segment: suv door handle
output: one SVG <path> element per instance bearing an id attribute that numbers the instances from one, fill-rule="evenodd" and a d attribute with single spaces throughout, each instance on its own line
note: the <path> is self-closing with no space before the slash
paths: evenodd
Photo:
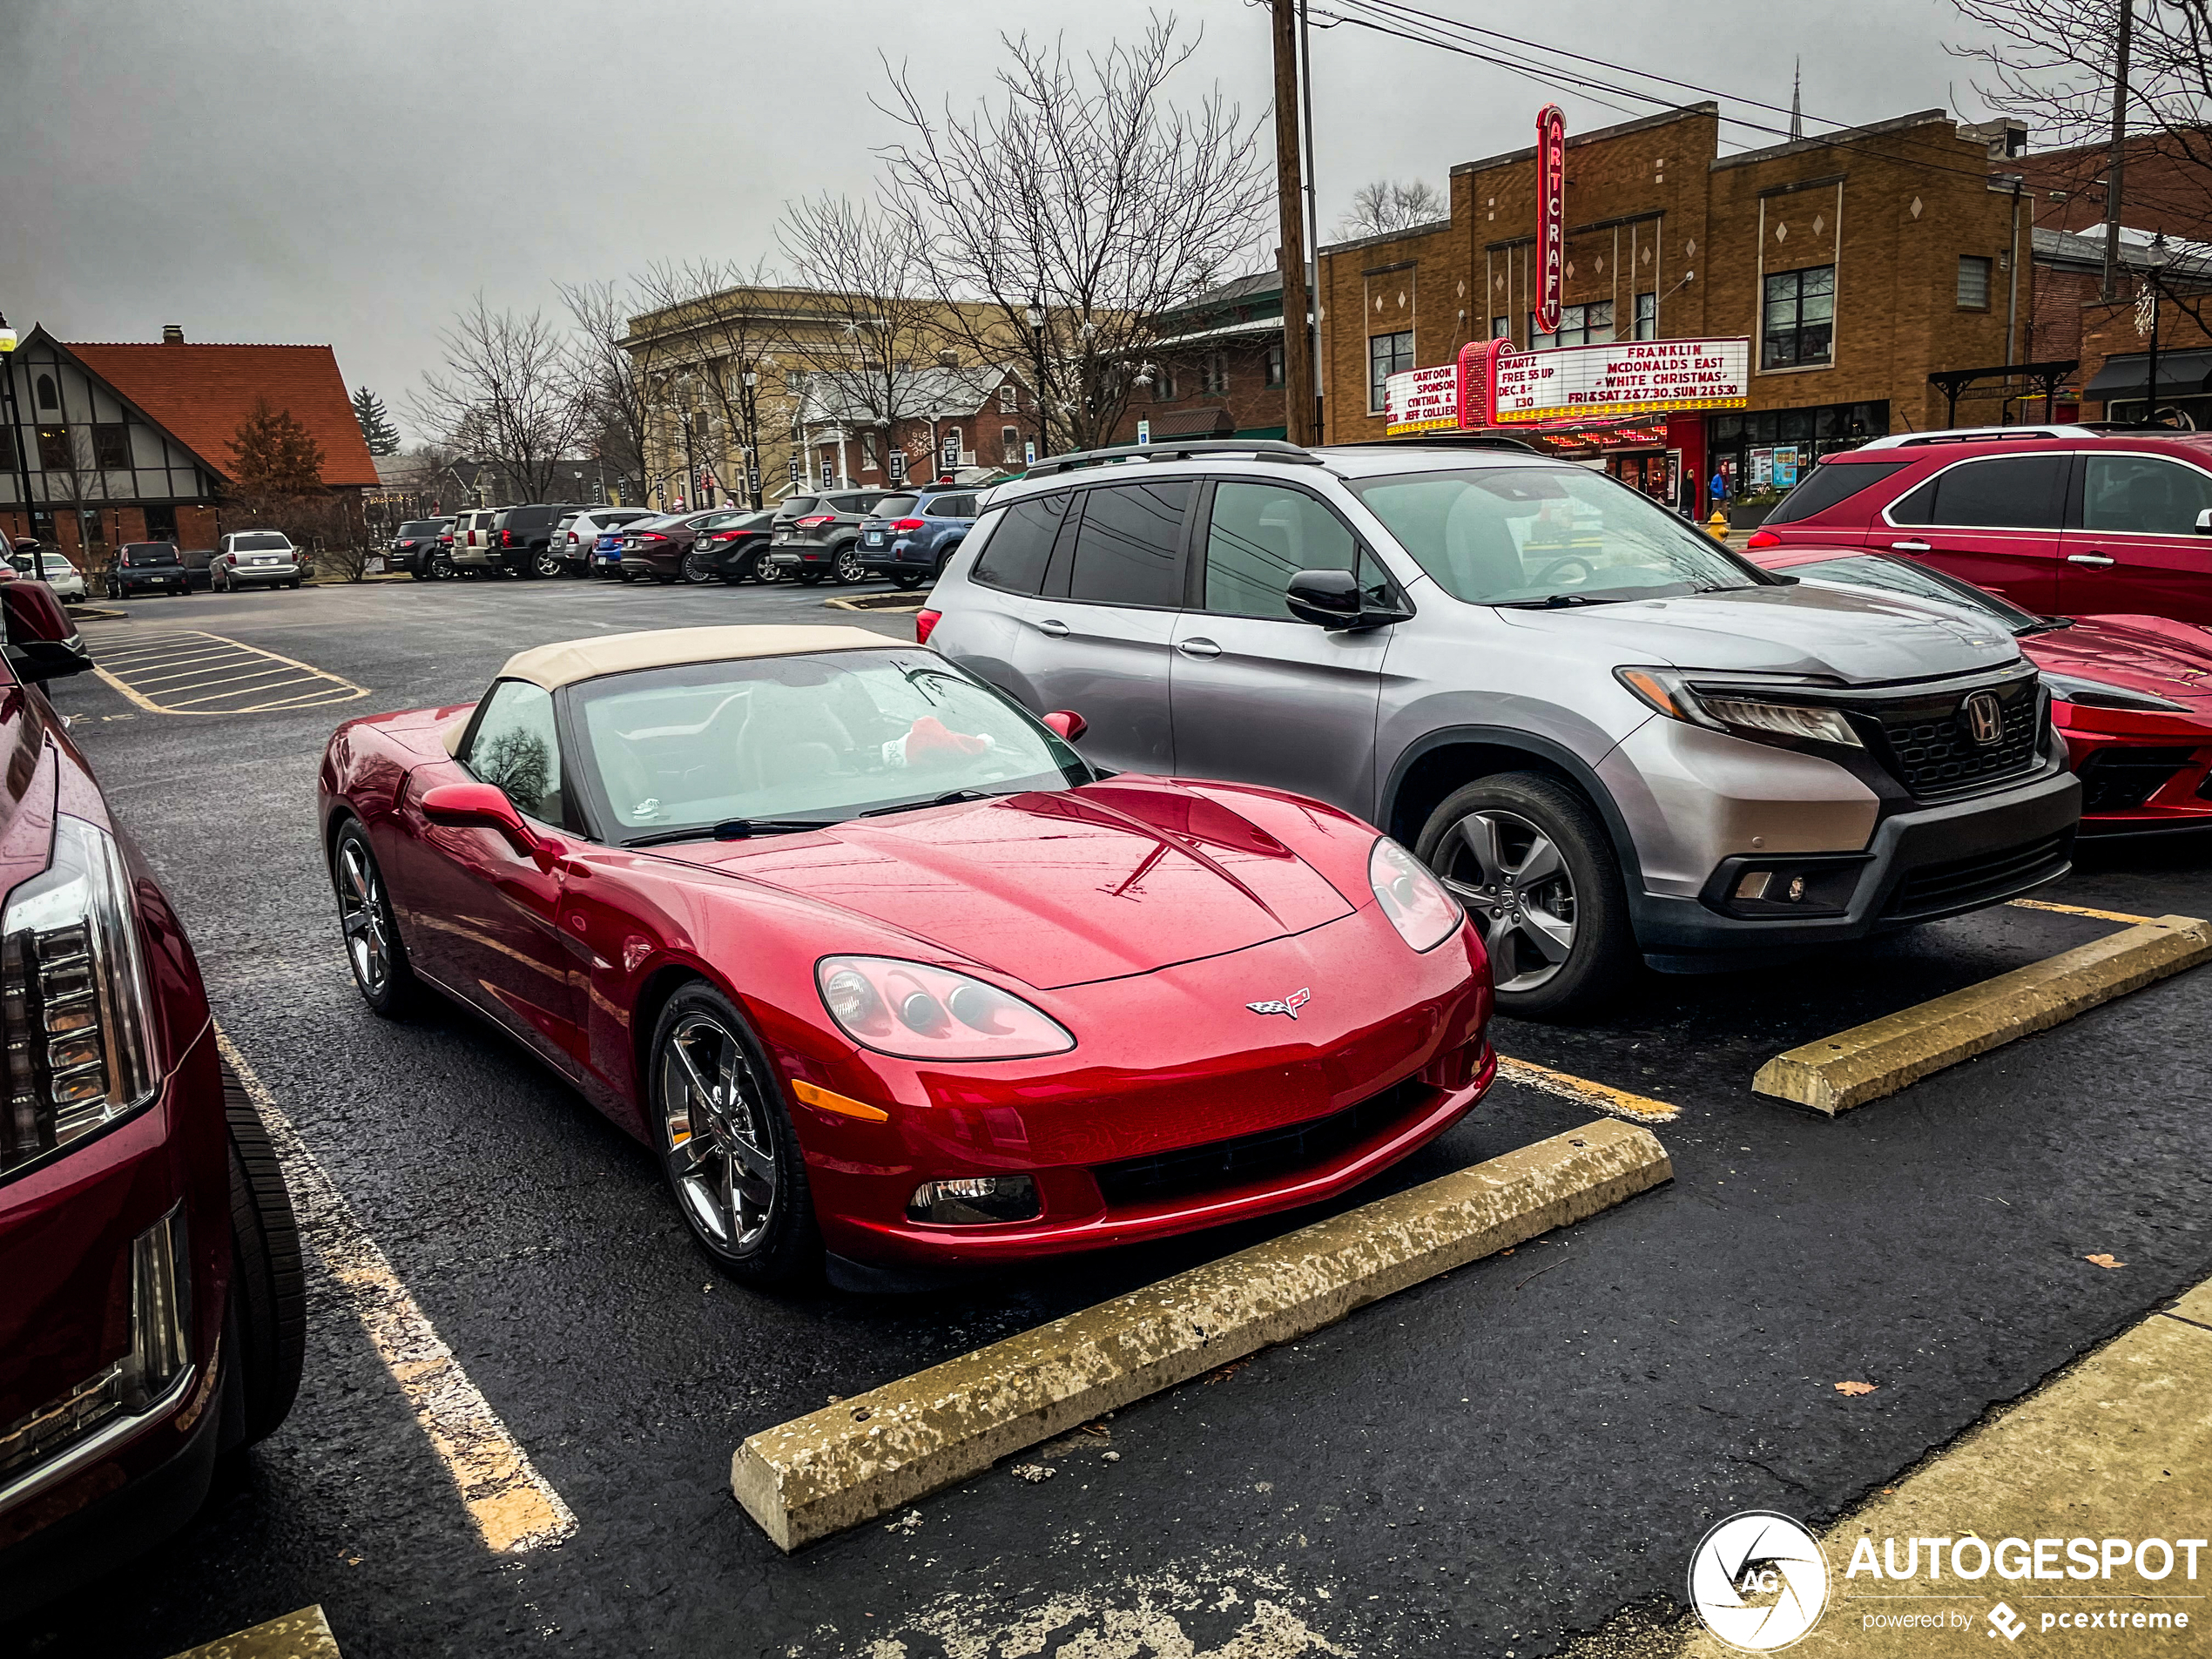
<path id="1" fill-rule="evenodd" d="M 1217 643 L 1204 637 L 1192 637 L 1177 643 L 1177 649 L 1187 656 L 1197 658 L 1211 658 L 1220 657 L 1223 650 Z"/>
<path id="2" fill-rule="evenodd" d="M 1892 550 L 1920 553 L 1932 551 L 1932 545 L 1925 541 L 1915 540 L 1895 541 L 1890 544 Z"/>
<path id="3" fill-rule="evenodd" d="M 1035 624 L 1039 631 L 1049 637 L 1058 638 L 1066 637 L 1071 632 L 1067 624 L 1056 619 L 1044 619 Z"/>
<path id="4" fill-rule="evenodd" d="M 2067 562 L 2078 565 L 2097 568 L 2107 568 L 2116 564 L 2116 560 L 2112 557 L 2100 554 L 2076 554 L 2067 556 Z"/>

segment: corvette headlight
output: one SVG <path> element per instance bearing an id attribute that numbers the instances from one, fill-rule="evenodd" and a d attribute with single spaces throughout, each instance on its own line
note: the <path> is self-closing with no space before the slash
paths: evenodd
<path id="1" fill-rule="evenodd" d="M 939 1060 L 992 1060 L 1030 1057 L 1063 1052 L 1075 1047 L 1075 1038 L 1063 1027 L 1027 1001 L 982 981 L 953 971 L 900 959 L 848 955 L 826 958 L 817 965 L 818 984 L 825 1006 L 840 1028 L 857 1042 L 880 1052 L 907 1058 Z"/>
<path id="2" fill-rule="evenodd" d="M 2054 698 L 2086 706 L 2146 711 L 2188 712 L 2187 705 L 2147 692 L 2069 675 L 2045 672 L 2041 678 Z"/>
<path id="3" fill-rule="evenodd" d="M 1841 711 L 1820 705 L 1770 700 L 1739 691 L 1696 690 L 1676 671 L 1625 666 L 1614 671 L 1619 682 L 1655 711 L 1687 723 L 1742 734 L 1796 738 L 1863 748 L 1861 739 Z"/>
<path id="4" fill-rule="evenodd" d="M 147 1015 L 149 999 L 123 861 L 112 837 L 82 819 L 57 816 L 49 868 L 16 887 L 0 914 L 0 1027 L 4 1028 L 6 1112 L 0 1119 L 0 1175 L 84 1136 L 144 1103 L 155 1085 Z"/>
<path id="5" fill-rule="evenodd" d="M 1424 953 L 1442 942 L 1457 930 L 1464 916 L 1461 908 L 1434 875 L 1402 846 L 1386 837 L 1378 840 L 1371 853 L 1369 869 L 1370 885 L 1381 911 L 1412 949 Z"/>

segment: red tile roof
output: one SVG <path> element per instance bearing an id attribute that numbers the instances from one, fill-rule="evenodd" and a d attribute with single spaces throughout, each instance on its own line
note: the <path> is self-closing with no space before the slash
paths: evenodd
<path id="1" fill-rule="evenodd" d="M 226 475 L 235 462 L 229 443 L 260 398 L 298 418 L 320 446 L 324 455 L 323 481 L 328 485 L 375 487 L 379 480 L 333 351 L 329 346 L 214 344 L 68 344 L 64 347 L 219 472 Z"/>

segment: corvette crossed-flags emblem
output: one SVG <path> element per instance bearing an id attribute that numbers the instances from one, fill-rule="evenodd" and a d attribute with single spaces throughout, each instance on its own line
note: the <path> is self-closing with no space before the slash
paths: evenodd
<path id="1" fill-rule="evenodd" d="M 1250 1010 L 1259 1015 L 1283 1015 L 1293 1020 L 1298 1018 L 1298 1011 L 1311 1001 L 1311 988 L 1302 988 L 1282 999 L 1255 1001 L 1245 1004 Z"/>

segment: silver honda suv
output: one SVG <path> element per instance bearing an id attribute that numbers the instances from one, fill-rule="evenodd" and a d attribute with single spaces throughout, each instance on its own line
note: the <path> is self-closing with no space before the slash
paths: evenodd
<path id="1" fill-rule="evenodd" d="M 1359 813 L 1416 850 L 1485 928 L 1501 1012 L 1531 1018 L 1587 1013 L 1623 988 L 1636 957 L 1674 973 L 1743 968 L 2005 900 L 2067 872 L 2080 800 L 2037 675 L 2006 632 L 1966 613 L 1896 595 L 1798 583 L 1751 566 L 1643 496 L 1595 472 L 1501 441 L 1300 448 L 1229 441 L 1069 458 L 995 490 L 921 616 L 928 643 L 1037 710 L 1079 713 L 1087 756 L 1116 769 L 1275 785 Z"/>

